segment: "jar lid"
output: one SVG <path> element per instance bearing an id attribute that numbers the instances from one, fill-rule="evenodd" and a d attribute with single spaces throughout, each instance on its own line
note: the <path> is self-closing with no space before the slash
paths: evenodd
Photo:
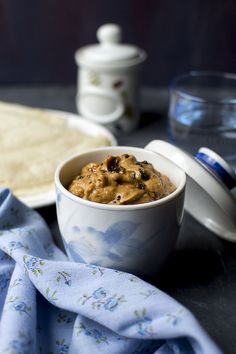
<path id="1" fill-rule="evenodd" d="M 236 242 L 236 200 L 228 188 L 236 187 L 236 177 L 233 171 L 226 161 L 210 149 L 205 148 L 201 148 L 195 158 L 194 157 L 173 145 L 164 141 L 158 140 L 153 140 L 145 148 L 162 155 L 169 159 L 185 171 L 187 177 L 185 203 L 185 210 L 195 218 L 199 222 L 211 231 L 220 237 L 227 240 Z"/>
<path id="2" fill-rule="evenodd" d="M 98 28 L 97 33 L 97 38 L 100 43 L 80 48 L 75 54 L 75 57 L 77 64 L 88 66 L 94 66 L 105 67 L 109 66 L 114 67 L 118 67 L 131 66 L 139 64 L 146 59 L 146 55 L 144 51 L 133 45 L 123 44 L 120 43 L 122 35 L 121 27 L 115 24 L 106 24 Z"/>

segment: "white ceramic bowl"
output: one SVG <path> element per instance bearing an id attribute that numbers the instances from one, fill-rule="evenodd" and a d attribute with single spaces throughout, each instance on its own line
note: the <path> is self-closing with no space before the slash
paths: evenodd
<path id="1" fill-rule="evenodd" d="M 177 166 L 166 158 L 156 153 L 139 148 L 129 147 L 105 147 L 92 150 L 72 157 L 63 162 L 57 169 L 55 175 L 57 216 L 60 230 L 67 254 L 71 260 L 122 270 L 142 275 L 152 275 L 156 273 L 174 247 L 182 219 L 186 179 L 185 173 Z M 165 198 L 150 203 L 131 205 L 113 205 L 91 202 L 75 196 L 66 189 L 72 179 L 80 173 L 82 167 L 90 162 L 101 162 L 108 154 L 119 155 L 125 153 L 132 154 L 140 161 L 146 160 L 153 164 L 154 168 L 168 176 L 176 186 L 176 190 Z"/>

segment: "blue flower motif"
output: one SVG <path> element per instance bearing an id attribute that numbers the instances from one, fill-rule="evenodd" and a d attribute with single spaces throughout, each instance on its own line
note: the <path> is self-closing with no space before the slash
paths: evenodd
<path id="1" fill-rule="evenodd" d="M 72 284 L 72 280 L 70 279 L 71 277 L 71 273 L 65 272 L 66 271 L 62 271 L 58 272 L 59 276 L 58 274 L 56 281 L 57 279 L 57 282 L 61 282 L 59 281 L 64 280 L 64 283 L 69 286 L 73 285 Z"/>
<path id="2" fill-rule="evenodd" d="M 14 307 L 16 311 L 25 312 L 28 308 L 25 302 L 20 302 L 16 304 L 14 304 Z"/>
<path id="3" fill-rule="evenodd" d="M 85 329 L 84 334 L 88 336 L 92 336 L 90 337 L 94 336 L 92 334 L 92 330 L 88 329 Z"/>
<path id="4" fill-rule="evenodd" d="M 177 309 L 179 310 L 175 312 L 177 313 L 171 313 L 166 315 L 167 319 L 167 322 L 175 326 L 176 325 L 180 322 L 178 321 L 181 321 L 181 316 L 180 316 L 183 311 L 183 309 L 181 308 L 179 309 Z"/>
<path id="5" fill-rule="evenodd" d="M 59 313 L 57 318 L 57 322 L 60 323 L 71 323 L 73 322 L 73 318 L 68 316 L 68 314 L 63 312 L 61 313 Z"/>
<path id="6" fill-rule="evenodd" d="M 92 296 L 96 299 L 101 299 L 106 297 L 107 295 L 107 293 L 105 289 L 101 287 L 99 288 L 93 292 Z"/>
<path id="7" fill-rule="evenodd" d="M 25 264 L 28 270 L 33 271 L 35 271 L 37 268 L 38 263 L 38 259 L 35 257 L 31 257 L 30 259 L 25 262 Z"/>
<path id="8" fill-rule="evenodd" d="M 59 354 L 67 354 L 69 350 L 69 346 L 65 344 L 64 344 L 60 347 L 59 352 Z"/>
<path id="9" fill-rule="evenodd" d="M 14 304 L 13 305 L 14 309 L 20 313 L 20 314 L 24 313 L 28 315 L 29 317 L 30 315 L 31 308 L 29 305 L 28 307 L 26 303 L 22 301 L 23 302 L 18 302 Z"/>
<path id="10" fill-rule="evenodd" d="M 66 251 L 66 252 L 68 255 L 70 260 L 72 260 L 76 262 L 85 263 L 85 261 L 81 256 L 76 250 L 75 242 L 71 241 L 67 244 L 64 239 L 64 244 Z"/>
<path id="11" fill-rule="evenodd" d="M 119 303 L 117 299 L 110 297 L 105 304 L 104 307 L 107 310 L 112 311 L 117 307 Z"/>
<path id="12" fill-rule="evenodd" d="M 18 241 L 12 241 L 8 242 L 8 245 L 11 251 L 17 249 L 24 247 L 22 243 Z"/>
<path id="13" fill-rule="evenodd" d="M 77 336 L 82 332 L 87 336 L 89 336 L 95 339 L 97 341 L 95 342 L 99 344 L 103 342 L 104 342 L 108 344 L 107 338 L 102 331 L 101 331 L 96 328 L 89 328 L 81 322 L 80 322 L 79 326 L 75 328 L 79 331 L 77 331 Z"/>
<path id="14" fill-rule="evenodd" d="M 149 326 L 150 326 L 152 321 L 150 317 L 145 316 L 136 323 L 138 331 L 137 331 L 140 335 L 144 336 L 143 335 L 149 334 L 150 330 L 149 331 Z"/>
<path id="15" fill-rule="evenodd" d="M 96 329 L 93 329 L 93 334 L 94 338 L 99 340 L 100 339 L 101 339 L 103 335 L 102 332 Z"/>
<path id="16" fill-rule="evenodd" d="M 102 264 L 100 258 L 105 257 L 111 260 L 116 260 L 120 261 L 122 257 L 118 255 L 117 250 L 122 249 L 122 253 L 126 252 L 126 256 L 131 255 L 138 250 L 143 248 L 143 242 L 137 240 L 132 237 L 140 225 L 129 221 L 120 221 L 109 226 L 105 231 L 89 226 L 83 227 L 74 225 L 70 228 L 73 236 L 72 240 L 67 245 L 69 258 L 75 261 L 86 263 L 88 261 L 97 264 Z M 111 245 L 116 245 L 116 253 L 111 250 Z M 97 249 L 97 252 L 93 249 Z"/>
<path id="17" fill-rule="evenodd" d="M 26 271 L 30 271 L 36 276 L 44 274 L 41 268 L 45 263 L 43 260 L 36 257 L 30 257 L 24 254 L 23 259 L 25 265 L 25 269 Z"/>
<path id="18" fill-rule="evenodd" d="M 100 267 L 96 265 L 90 264 L 86 264 L 85 267 L 91 269 L 92 271 L 92 275 L 94 275 L 98 273 L 101 275 L 99 276 L 103 276 L 105 269 L 102 267 Z"/>
<path id="19" fill-rule="evenodd" d="M 96 329 L 85 329 L 85 335 L 90 336 L 96 339 L 96 340 L 100 340 L 104 337 L 103 336 L 102 332 Z"/>
<path id="20" fill-rule="evenodd" d="M 121 221 L 116 223 L 115 223 L 108 227 L 106 231 L 102 234 L 104 234 L 105 241 L 110 244 L 116 244 L 123 239 L 124 240 L 126 240 L 135 232 L 139 225 L 130 221 Z"/>
<path id="21" fill-rule="evenodd" d="M 64 354 L 68 353 L 69 347 L 69 345 L 63 344 L 60 349 L 60 353 L 59 351 L 60 354 Z"/>
<path id="22" fill-rule="evenodd" d="M 69 350 L 69 346 L 66 344 L 65 343 L 65 339 L 61 339 L 63 340 L 56 340 L 56 345 L 60 346 L 59 347 L 59 349 L 58 353 L 61 354 L 67 354 Z"/>
<path id="23" fill-rule="evenodd" d="M 10 352 L 13 353 L 17 353 L 26 354 L 31 352 L 30 347 L 31 349 L 32 341 L 31 337 L 23 332 L 19 332 L 18 337 L 20 338 L 10 341 L 8 346 L 7 351 L 10 349 Z"/>

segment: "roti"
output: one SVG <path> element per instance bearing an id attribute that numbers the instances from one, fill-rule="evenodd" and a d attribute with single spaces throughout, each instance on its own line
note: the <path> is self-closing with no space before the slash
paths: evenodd
<path id="1" fill-rule="evenodd" d="M 79 129 L 68 126 L 65 120 L 60 117 L 54 112 L 19 105 L 0 102 L 0 188 L 4 187 L 8 187 L 19 197 L 45 192 L 53 188 L 54 173 L 57 166 L 62 160 L 71 155 L 76 153 L 85 151 L 91 148 L 110 145 L 110 141 L 105 136 L 92 136 L 81 131 Z"/>

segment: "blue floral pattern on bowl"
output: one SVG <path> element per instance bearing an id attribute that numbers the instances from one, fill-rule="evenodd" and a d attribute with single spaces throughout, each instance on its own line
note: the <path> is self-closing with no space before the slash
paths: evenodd
<path id="1" fill-rule="evenodd" d="M 107 260 L 113 261 L 114 260 L 118 262 L 123 260 L 123 256 L 132 257 L 133 254 L 138 252 L 144 244 L 133 237 L 133 236 L 140 225 L 126 220 L 112 224 L 104 231 L 102 231 L 90 226 L 86 227 L 80 227 L 76 224 L 71 228 L 72 240 L 68 243 L 64 240 L 65 247 L 71 259 L 80 262 L 87 263 L 87 262 L 95 264 L 103 265 L 103 262 Z"/>

